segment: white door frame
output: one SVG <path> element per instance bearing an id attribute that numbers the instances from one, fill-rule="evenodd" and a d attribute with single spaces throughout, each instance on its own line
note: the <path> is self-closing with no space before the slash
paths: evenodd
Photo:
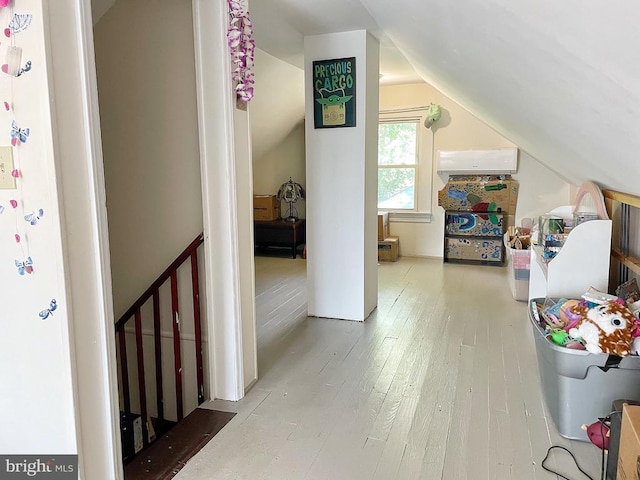
<path id="1" fill-rule="evenodd" d="M 80 478 L 122 478 L 115 342 L 104 174 L 101 143 L 90 0 L 59 0 L 54 3 L 42 0 L 42 5 L 52 130 L 51 137 L 57 176 L 57 186 L 67 289 L 70 350 Z"/>
<path id="2" fill-rule="evenodd" d="M 105 189 L 90 0 L 56 0 L 55 7 L 42 0 L 48 59 L 54 146 L 59 176 L 60 206 L 69 290 L 73 305 L 70 333 L 78 446 L 80 457 L 80 478 L 122 478 L 115 340 Z M 244 395 L 243 361 L 234 158 L 232 119 L 232 93 L 226 47 L 226 0 L 193 0 L 203 197 L 208 327 L 210 398 L 238 400 Z"/>
<path id="3" fill-rule="evenodd" d="M 226 41 L 227 9 L 226 0 L 192 0 L 194 31 L 196 79 L 202 184 L 204 241 L 206 269 L 205 275 L 206 281 L 210 385 L 210 397 L 235 401 L 244 397 L 244 382 L 241 296 L 240 278 L 236 180 L 234 143 L 233 90 L 231 82 L 229 54 Z"/>

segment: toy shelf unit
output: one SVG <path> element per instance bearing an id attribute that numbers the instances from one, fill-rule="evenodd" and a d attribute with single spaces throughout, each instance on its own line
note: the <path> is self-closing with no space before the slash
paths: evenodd
<path id="1" fill-rule="evenodd" d="M 550 297 L 559 298 L 579 298 L 591 287 L 601 291 L 608 291 L 612 224 L 612 220 L 594 219 L 574 226 L 553 258 L 545 258 L 544 246 L 540 245 L 533 245 L 531 253 L 529 288 L 529 299 Z M 563 206 L 548 212 L 550 216 L 567 219 L 572 219 L 573 206 Z"/>
<path id="2" fill-rule="evenodd" d="M 445 211 L 444 236 L 444 249 L 443 258 L 444 262 L 500 266 L 504 265 L 505 251 L 503 240 L 506 218 L 503 213 L 491 212 L 479 212 Z"/>

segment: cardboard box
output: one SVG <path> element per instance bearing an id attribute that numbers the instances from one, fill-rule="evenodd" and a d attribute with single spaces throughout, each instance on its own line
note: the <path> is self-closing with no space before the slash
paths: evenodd
<path id="1" fill-rule="evenodd" d="M 624 404 L 623 409 L 618 458 L 617 480 L 635 480 L 640 479 L 640 406 L 635 406 Z"/>
<path id="2" fill-rule="evenodd" d="M 389 216 L 388 212 L 378 212 L 378 241 L 383 241 L 390 236 L 389 223 Z"/>
<path id="3" fill-rule="evenodd" d="M 458 238 L 445 237 L 444 242 L 444 262 L 457 261 L 476 263 L 503 265 L 504 246 L 502 238 L 496 239 L 488 238 L 484 239 L 480 237 Z"/>
<path id="4" fill-rule="evenodd" d="M 276 220 L 281 218 L 280 209 L 280 200 L 277 199 L 275 195 L 254 195 L 254 220 L 265 221 L 269 221 Z"/>
<path id="5" fill-rule="evenodd" d="M 471 176 L 451 176 L 444 188 L 438 192 L 438 204 L 446 210 L 486 212 L 494 211 L 514 215 L 516 211 L 517 197 L 519 185 L 517 181 L 508 178 L 504 179 L 498 176 L 475 177 Z"/>
<path id="6" fill-rule="evenodd" d="M 397 261 L 400 255 L 399 242 L 399 237 L 395 236 L 392 236 L 378 242 L 378 261 Z"/>
<path id="7" fill-rule="evenodd" d="M 491 237 L 502 236 L 505 230 L 505 215 L 500 213 L 453 212 L 445 212 L 445 234 L 450 235 Z"/>

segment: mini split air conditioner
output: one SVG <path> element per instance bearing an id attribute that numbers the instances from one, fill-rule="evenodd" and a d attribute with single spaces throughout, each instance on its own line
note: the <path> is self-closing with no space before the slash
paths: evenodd
<path id="1" fill-rule="evenodd" d="M 517 172 L 517 166 L 518 148 L 506 148 L 508 149 L 485 150 L 445 151 L 437 151 L 437 169 L 438 173 L 460 174 L 473 174 L 477 173 L 494 174 L 508 174 Z"/>

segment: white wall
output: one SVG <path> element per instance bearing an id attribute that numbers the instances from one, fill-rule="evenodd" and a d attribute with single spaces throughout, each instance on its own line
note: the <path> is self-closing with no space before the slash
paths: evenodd
<path id="1" fill-rule="evenodd" d="M 363 321 L 374 307 L 377 299 L 369 297 L 375 289 L 369 287 L 370 282 L 377 286 L 377 271 L 368 265 L 376 263 L 376 219 L 374 193 L 377 185 L 377 129 L 378 117 L 377 98 L 378 44 L 370 40 L 366 30 L 305 37 L 305 77 L 307 82 L 312 81 L 312 61 L 351 57 L 356 57 L 356 127 L 314 129 L 314 101 L 311 86 L 306 87 L 305 117 L 307 186 L 307 246 L 308 310 L 310 315 Z M 377 80 L 372 84 L 368 79 L 373 74 Z"/>
<path id="2" fill-rule="evenodd" d="M 114 307 L 117 319 L 151 283 L 202 230 L 202 205 L 198 137 L 192 7 L 190 0 L 119 0 L 95 26 L 95 43 L 108 209 L 113 283 Z"/>
<path id="3" fill-rule="evenodd" d="M 10 147 L 11 122 L 15 120 L 21 128 L 30 128 L 27 142 L 12 148 L 16 168 L 20 171 L 16 190 L 0 190 L 0 203 L 4 208 L 0 216 L 0 283 L 3 287 L 0 297 L 3 333 L 0 337 L 0 381 L 3 386 L 0 405 L 3 416 L 0 450 L 5 454 L 75 454 L 78 450 L 76 435 L 76 401 L 72 379 L 72 351 L 70 335 L 72 320 L 67 261 L 63 251 L 61 207 L 58 187 L 63 181 L 52 134 L 52 119 L 47 72 L 50 60 L 47 56 L 45 25 L 48 21 L 40 0 L 24 0 L 19 3 L 20 12 L 34 15 L 30 26 L 15 36 L 15 45 L 22 48 L 21 67 L 27 60 L 32 62 L 33 69 L 17 79 L 1 73 L 0 88 L 2 99 L 12 105 L 12 111 L 0 110 L 0 121 L 5 127 L 0 138 L 0 145 Z M 33 260 L 33 274 L 19 275 L 14 261 L 24 261 L 28 256 Z M 44 215 L 34 226 L 26 223 L 23 216 L 43 208 Z M 49 307 L 51 299 L 58 301 L 54 315 L 43 320 L 38 313 Z M 7 25 L 10 20 L 11 9 L 2 9 L 0 13 L 0 21 Z M 4 44 L 0 50 L 3 59 L 7 49 Z M 18 244 L 14 237 L 17 233 L 22 238 Z M 12 208 L 10 201 L 18 202 L 16 208 Z"/>

